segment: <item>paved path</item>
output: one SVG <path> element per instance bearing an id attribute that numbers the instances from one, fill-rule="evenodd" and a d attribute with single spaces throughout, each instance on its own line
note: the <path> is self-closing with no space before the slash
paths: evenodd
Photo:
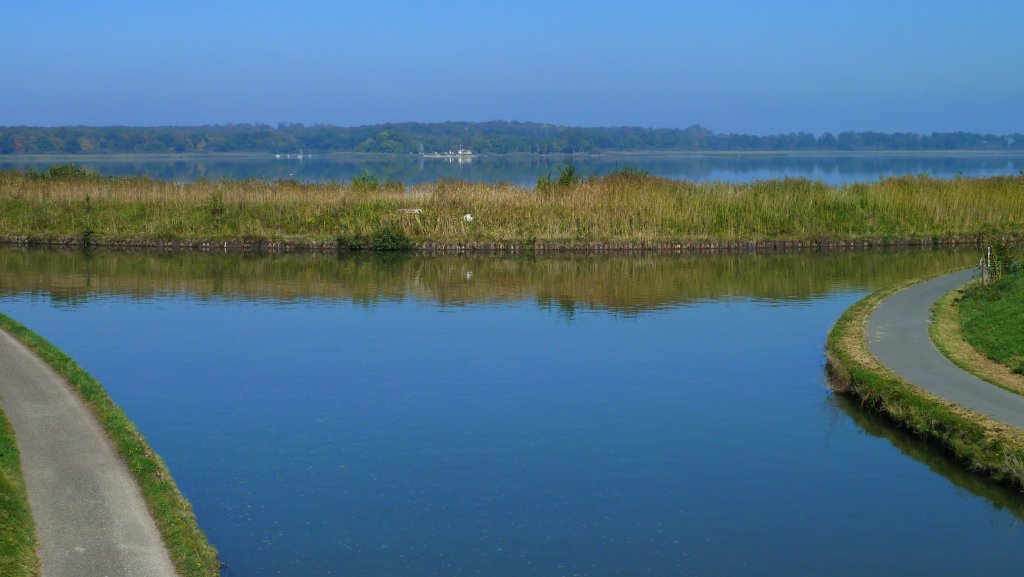
<path id="1" fill-rule="evenodd" d="M 36 526 L 43 577 L 172 577 L 176 574 L 138 487 L 95 418 L 80 398 L 61 377 L 14 338 L 0 329 L 0 403 L 16 434 L 30 505 Z"/>
<path id="2" fill-rule="evenodd" d="M 1008 424 L 1024 428 L 1024 396 L 1008 392 L 960 369 L 937 350 L 928 333 L 931 317 L 930 309 L 935 302 L 946 293 L 970 281 L 975 275 L 974 270 L 966 270 L 916 284 L 885 299 L 870 317 L 868 324 L 868 344 L 870 352 L 883 364 L 910 382 L 945 399 Z"/>

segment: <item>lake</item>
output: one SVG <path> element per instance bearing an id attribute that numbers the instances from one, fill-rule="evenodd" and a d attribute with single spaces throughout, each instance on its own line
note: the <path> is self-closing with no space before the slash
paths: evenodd
<path id="1" fill-rule="evenodd" d="M 521 155 L 492 155 L 460 160 L 421 157 L 417 155 L 330 155 L 301 159 L 276 158 L 270 154 L 244 157 L 219 156 L 201 157 L 69 157 L 29 160 L 0 155 L 0 168 L 43 169 L 51 165 L 73 162 L 102 174 L 117 176 L 145 175 L 159 180 L 188 181 L 199 179 L 292 179 L 304 181 L 347 181 L 362 174 L 373 174 L 381 180 L 395 180 L 410 184 L 435 181 L 444 178 L 488 182 L 510 182 L 533 186 L 539 176 L 557 172 L 565 159 L 552 157 Z M 574 158 L 582 176 L 604 175 L 623 167 L 634 167 L 662 177 L 695 181 L 751 182 L 757 180 L 796 177 L 820 180 L 832 184 L 875 181 L 882 177 L 927 174 L 937 178 L 978 177 L 1021 174 L 1024 169 L 1024 153 L 797 153 L 676 154 L 642 155 L 609 154 Z"/>
<path id="2" fill-rule="evenodd" d="M 0 250 L 0 309 L 62 347 L 103 383 L 164 459 L 233 576 L 566 576 L 767 575 L 812 576 L 1017 574 L 1024 537 L 1024 496 L 961 469 L 936 450 L 827 389 L 823 370 L 825 334 L 844 309 L 874 288 L 976 262 L 973 250 L 710 256 L 358 256 L 34 251 L 5 249 Z"/>

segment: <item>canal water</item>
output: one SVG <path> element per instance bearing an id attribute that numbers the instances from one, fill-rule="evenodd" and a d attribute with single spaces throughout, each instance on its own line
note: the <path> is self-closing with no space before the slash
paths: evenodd
<path id="1" fill-rule="evenodd" d="M 0 168 L 45 170 L 48 166 L 72 162 L 98 173 L 115 176 L 145 175 L 159 180 L 188 181 L 199 179 L 289 179 L 313 182 L 350 181 L 353 177 L 370 174 L 381 180 L 392 180 L 410 184 L 436 181 L 443 178 L 487 182 L 511 182 L 533 187 L 541 175 L 555 174 L 565 162 L 564 158 L 526 155 L 494 155 L 460 159 L 426 158 L 415 155 L 363 155 L 345 154 L 279 159 L 270 154 L 241 157 L 222 156 L 196 157 L 94 156 L 24 159 L 12 156 L 0 157 Z M 573 161 L 582 176 L 600 176 L 625 167 L 637 168 L 657 176 L 694 181 L 750 182 L 763 179 L 808 178 L 834 184 L 875 181 L 883 177 L 926 174 L 938 178 L 979 177 L 1020 174 L 1024 169 L 1024 153 L 760 153 L 639 155 L 635 154 L 607 154 L 575 157 Z"/>
<path id="2" fill-rule="evenodd" d="M 558 257 L 240 255 L 231 254 L 21 251 L 0 249 L 0 308 L 67 351 L 100 380 L 162 456 L 233 576 L 568 576 L 767 575 L 812 576 L 1017 574 L 1024 535 L 1024 497 L 964 471 L 936 450 L 827 389 L 823 370 L 825 334 L 844 309 L 875 288 L 973 263 L 974 251 L 921 251 L 778 255 Z"/>

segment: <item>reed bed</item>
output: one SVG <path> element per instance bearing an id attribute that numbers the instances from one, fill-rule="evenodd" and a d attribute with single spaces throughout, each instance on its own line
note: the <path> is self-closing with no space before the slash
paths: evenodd
<path id="1" fill-rule="evenodd" d="M 124 240 L 224 240 L 342 242 L 369 237 L 383 229 L 396 231 L 415 242 L 627 242 L 894 239 L 1002 235 L 1019 235 L 1024 229 L 1024 177 L 936 179 L 925 176 L 889 178 L 872 183 L 835 186 L 804 179 L 771 180 L 747 184 L 686 182 L 627 173 L 537 189 L 515 185 L 443 181 L 411 187 L 254 180 L 229 180 L 182 183 L 155 181 L 146 178 L 50 177 L 8 171 L 0 172 L 0 236 L 42 239 L 64 237 L 98 242 Z"/>

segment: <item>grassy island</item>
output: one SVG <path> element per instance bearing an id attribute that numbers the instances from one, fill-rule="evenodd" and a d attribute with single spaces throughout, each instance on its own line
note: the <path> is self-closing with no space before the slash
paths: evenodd
<path id="1" fill-rule="evenodd" d="M 880 244 L 901 240 L 967 240 L 987 236 L 1018 236 L 1024 229 L 1024 176 L 942 180 L 922 176 L 891 178 L 872 183 L 835 186 L 799 178 L 742 184 L 677 182 L 627 169 L 605 177 L 580 179 L 568 164 L 560 173 L 539 179 L 537 187 L 446 181 L 408 187 L 364 176 L 347 183 L 303 183 L 292 181 L 230 180 L 178 183 L 139 178 L 110 178 L 89 174 L 74 167 L 56 167 L 45 173 L 0 171 L 0 238 L 22 243 L 116 244 L 207 241 L 212 242 L 281 243 L 324 248 L 400 249 L 437 244 L 505 248 L 584 247 L 607 242 L 606 248 L 652 248 L 662 243 L 792 241 L 807 246 L 854 240 Z"/>

